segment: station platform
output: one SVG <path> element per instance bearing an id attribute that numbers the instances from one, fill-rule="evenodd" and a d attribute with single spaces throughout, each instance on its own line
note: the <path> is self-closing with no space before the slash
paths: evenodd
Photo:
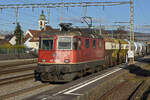
<path id="1" fill-rule="evenodd" d="M 31 97 L 24 100 L 89 100 L 89 98 L 91 98 L 90 100 L 96 100 L 97 97 L 99 92 L 97 91 L 101 91 L 103 87 L 101 87 L 105 84 L 106 87 L 109 84 L 111 84 L 110 81 L 111 83 L 113 79 L 126 72 L 128 71 L 123 68 L 127 67 L 127 65 L 125 64 L 123 65 L 122 65 L 110 68 L 100 72 L 93 75 L 93 74 L 88 76 L 84 78 L 81 78 L 72 82 L 62 85 L 57 87 L 52 90 L 47 91 Z"/>

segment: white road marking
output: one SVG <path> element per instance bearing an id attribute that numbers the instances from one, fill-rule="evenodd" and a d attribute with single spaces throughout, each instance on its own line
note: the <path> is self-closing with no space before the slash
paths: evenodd
<path id="1" fill-rule="evenodd" d="M 113 71 L 108 72 L 105 74 L 100 75 L 90 79 L 78 84 L 64 90 L 58 92 L 52 95 L 52 96 L 56 96 L 62 93 L 67 94 L 73 94 L 70 92 L 72 92 L 85 86 L 94 82 L 107 76 L 122 69 L 123 68 L 119 68 L 117 69 L 116 69 Z M 69 89 L 70 91 L 68 91 Z M 71 90 L 71 89 L 72 89 L 73 90 Z M 66 91 L 67 91 L 67 92 L 66 93 Z"/>
<path id="2" fill-rule="evenodd" d="M 46 100 L 48 98 L 43 98 L 40 100 Z"/>
<path id="3" fill-rule="evenodd" d="M 84 94 L 73 93 L 69 93 L 66 95 L 73 95 L 80 96 Z"/>
<path id="4" fill-rule="evenodd" d="M 82 85 L 73 89 L 66 92 L 63 94 L 69 94 L 81 88 L 86 86 L 99 80 L 105 77 L 118 71 L 122 69 L 123 68 L 118 68 L 120 69 L 117 69 L 109 73 L 105 74 L 102 76 L 94 80 L 90 81 L 89 82 Z"/>
<path id="5" fill-rule="evenodd" d="M 56 93 L 51 96 L 57 96 L 57 95 L 62 93 L 66 91 L 79 86 L 80 85 L 87 83 L 89 81 L 93 80 L 93 78 L 88 80 L 87 80 L 83 82 L 73 86 L 69 88 Z M 94 76 L 94 79 L 98 77 L 97 75 L 95 78 Z"/>

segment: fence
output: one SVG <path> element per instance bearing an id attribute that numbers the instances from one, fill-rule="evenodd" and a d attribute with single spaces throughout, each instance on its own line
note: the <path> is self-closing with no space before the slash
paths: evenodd
<path id="1" fill-rule="evenodd" d="M 15 59 L 22 59 L 33 58 L 37 58 L 37 55 L 33 53 L 27 53 L 27 50 L 29 49 L 25 48 L 0 48 L 0 60 L 4 60 Z"/>
<path id="2" fill-rule="evenodd" d="M 0 54 L 22 54 L 26 53 L 26 48 L 0 48 Z"/>

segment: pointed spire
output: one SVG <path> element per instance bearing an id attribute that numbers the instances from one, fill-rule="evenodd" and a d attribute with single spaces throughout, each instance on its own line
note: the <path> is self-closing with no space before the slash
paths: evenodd
<path id="1" fill-rule="evenodd" d="M 42 9 L 42 15 L 44 15 L 44 11 Z"/>
<path id="2" fill-rule="evenodd" d="M 44 14 L 44 11 L 42 9 L 41 14 L 39 20 L 46 20 L 46 18 Z"/>

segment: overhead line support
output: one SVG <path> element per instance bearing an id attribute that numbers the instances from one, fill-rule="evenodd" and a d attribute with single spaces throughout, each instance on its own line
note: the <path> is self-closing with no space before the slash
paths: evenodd
<path id="1" fill-rule="evenodd" d="M 55 3 L 44 3 L 30 4 L 14 4 L 0 5 L 0 8 L 17 8 L 15 7 L 20 8 L 48 8 L 49 6 L 49 8 L 64 7 L 82 7 L 87 6 L 85 7 L 90 6 L 108 6 L 119 5 L 126 4 L 130 4 L 130 2 L 128 1 L 124 2 L 126 1 L 122 2 L 73 2 L 65 3 L 67 2 Z"/>
<path id="2" fill-rule="evenodd" d="M 129 49 L 133 54 L 134 55 L 134 0 L 130 0 L 130 48 Z M 130 61 L 129 62 L 130 64 L 134 64 L 134 56 L 130 58 L 129 59 Z"/>

